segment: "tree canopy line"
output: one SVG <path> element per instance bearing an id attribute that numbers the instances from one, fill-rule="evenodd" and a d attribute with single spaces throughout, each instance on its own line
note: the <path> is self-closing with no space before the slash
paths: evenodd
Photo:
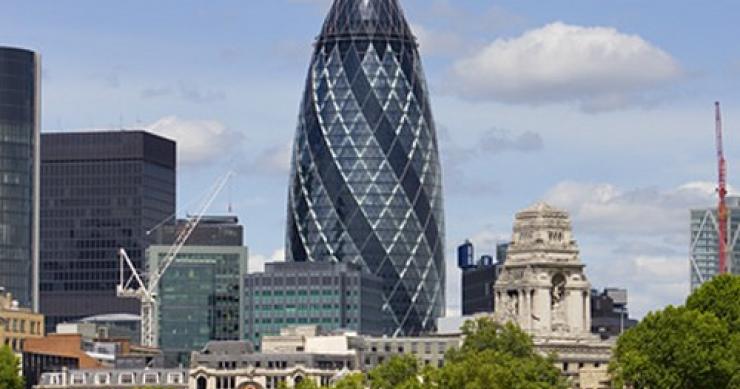
<path id="1" fill-rule="evenodd" d="M 635 327 L 624 333 L 618 340 L 609 369 L 615 388 L 652 389 L 660 388 L 681 389 L 711 388 L 716 389 L 740 389 L 740 276 L 721 275 L 706 283 L 689 296 L 685 304 L 677 307 L 669 306 L 662 310 L 650 313 Z M 392 358 L 366 374 L 360 373 L 348 375 L 334 384 L 333 389 L 535 389 L 564 389 L 570 386 L 554 364 L 554 356 L 543 356 L 536 351 L 531 337 L 511 322 L 503 325 L 485 317 L 465 323 L 462 329 L 464 340 L 461 348 L 448 350 L 443 367 L 420 366 L 415 357 L 408 355 Z M 23 382 L 18 373 L 18 360 L 7 346 L 0 349 L 0 389 L 23 389 Z M 310 380 L 303 380 L 295 389 L 319 389 L 318 385 Z"/>

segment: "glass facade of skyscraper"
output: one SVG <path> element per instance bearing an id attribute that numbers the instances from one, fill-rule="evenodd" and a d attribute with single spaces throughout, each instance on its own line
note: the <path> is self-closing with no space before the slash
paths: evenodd
<path id="1" fill-rule="evenodd" d="M 333 261 L 357 263 L 384 280 L 385 307 L 394 325 L 393 335 L 412 335 L 433 329 L 437 317 L 443 316 L 445 302 L 444 219 L 441 176 L 436 133 L 417 44 L 398 2 L 394 0 L 335 0 L 316 43 L 305 88 L 294 146 L 288 206 L 286 250 L 289 261 Z"/>
<path id="2" fill-rule="evenodd" d="M 691 290 L 695 289 L 703 283 L 718 274 L 719 268 L 717 213 L 716 207 L 705 209 L 691 209 L 690 262 L 691 272 L 690 276 Z M 740 197 L 728 197 L 726 201 L 728 212 L 727 220 L 728 226 L 727 252 L 728 270 L 734 274 L 740 274 L 740 244 L 738 244 L 740 223 Z"/>
<path id="3" fill-rule="evenodd" d="M 156 291 L 159 298 L 159 314 L 157 320 L 159 331 L 158 345 L 164 353 L 166 363 L 171 366 L 188 365 L 191 352 L 200 349 L 210 340 L 239 340 L 242 333 L 242 279 L 247 273 L 248 250 L 243 244 L 243 226 L 239 224 L 237 218 L 228 216 L 223 217 L 205 216 L 177 255 L 176 259 L 164 274 Z M 154 233 L 157 244 L 146 249 L 149 269 L 159 268 L 177 235 L 187 224 L 188 220 L 179 220 L 176 224 L 163 226 Z"/>
<path id="4" fill-rule="evenodd" d="M 176 147 L 173 141 L 142 131 L 104 131 L 77 133 L 43 133 L 41 145 L 41 310 L 46 316 L 47 329 L 52 330 L 58 322 L 75 320 L 94 315 L 117 313 L 140 314 L 139 303 L 134 299 L 116 298 L 115 288 L 118 282 L 118 249 L 125 248 L 137 268 L 143 270 L 145 250 L 152 241 L 148 231 L 175 213 L 175 173 Z"/>
<path id="5" fill-rule="evenodd" d="M 38 215 L 37 203 L 38 190 L 37 175 L 38 163 L 39 85 L 38 58 L 35 53 L 21 49 L 0 47 L 0 285 L 10 291 L 23 307 L 32 307 L 36 293 L 37 243 Z"/>

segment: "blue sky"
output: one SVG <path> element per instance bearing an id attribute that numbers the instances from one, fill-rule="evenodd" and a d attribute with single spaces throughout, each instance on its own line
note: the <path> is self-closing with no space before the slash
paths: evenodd
<path id="1" fill-rule="evenodd" d="M 592 285 L 629 287 L 632 311 L 638 316 L 669 303 L 681 303 L 688 291 L 688 208 L 712 205 L 715 174 L 712 102 L 723 101 L 731 185 L 735 166 L 740 166 L 737 131 L 740 121 L 740 54 L 736 40 L 740 28 L 734 20 L 740 5 L 732 1 L 547 1 L 403 0 L 404 9 L 419 39 L 439 133 L 446 187 L 448 266 L 448 312 L 459 312 L 459 273 L 454 267 L 454 247 L 468 237 L 477 243 L 479 253 L 492 252 L 495 242 L 508 238 L 514 213 L 541 198 L 570 211 Z M 7 0 L 0 15 L 0 44 L 36 49 L 43 57 L 43 131 L 63 131 L 98 128 L 147 128 L 179 140 L 178 203 L 184 206 L 201 195 L 203 186 L 230 168 L 238 175 L 213 212 L 225 212 L 229 196 L 246 229 L 254 270 L 267 259 L 280 259 L 283 246 L 288 157 L 312 43 L 330 3 L 326 0 L 175 1 Z"/>

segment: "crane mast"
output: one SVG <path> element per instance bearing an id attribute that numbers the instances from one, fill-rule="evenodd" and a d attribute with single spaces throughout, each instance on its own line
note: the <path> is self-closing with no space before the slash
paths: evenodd
<path id="1" fill-rule="evenodd" d="M 141 345 L 149 347 L 157 347 L 159 335 L 158 322 L 158 304 L 156 289 L 165 272 L 175 260 L 178 254 L 200 222 L 211 205 L 233 174 L 229 172 L 218 181 L 195 214 L 189 216 L 185 225 L 177 234 L 175 241 L 169 249 L 157 268 L 151 270 L 145 282 L 138 270 L 127 254 L 124 248 L 119 249 L 119 283 L 116 287 L 117 296 L 121 298 L 134 298 L 139 299 L 141 306 Z M 130 272 L 129 278 L 125 277 L 126 272 Z"/>
<path id="2" fill-rule="evenodd" d="M 727 168 L 723 148 L 722 123 L 720 103 L 716 101 L 715 106 L 716 136 L 717 155 L 718 167 L 718 186 L 717 190 L 719 201 L 717 214 L 719 251 L 719 274 L 724 274 L 727 270 L 727 246 L 728 240 L 727 217 L 726 194 L 727 196 L 726 181 Z"/>

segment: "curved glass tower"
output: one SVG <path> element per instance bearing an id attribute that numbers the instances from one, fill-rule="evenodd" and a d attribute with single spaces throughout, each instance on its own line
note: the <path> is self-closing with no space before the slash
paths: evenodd
<path id="1" fill-rule="evenodd" d="M 436 318 L 443 315 L 445 300 L 444 221 L 441 175 L 436 134 L 417 44 L 397 0 L 335 0 L 316 43 L 307 79 L 294 146 L 288 203 L 286 253 L 288 261 L 345 261 L 358 263 L 384 280 L 384 311 L 389 315 L 387 332 L 391 335 L 413 335 L 434 329 Z"/>
<path id="2" fill-rule="evenodd" d="M 39 94 L 39 68 L 38 57 L 34 52 L 16 48 L 0 47 L 0 286 L 8 289 L 23 306 L 38 309 L 37 293 L 38 277 L 37 272 L 38 254 L 38 182 L 39 112 L 38 108 Z"/>

